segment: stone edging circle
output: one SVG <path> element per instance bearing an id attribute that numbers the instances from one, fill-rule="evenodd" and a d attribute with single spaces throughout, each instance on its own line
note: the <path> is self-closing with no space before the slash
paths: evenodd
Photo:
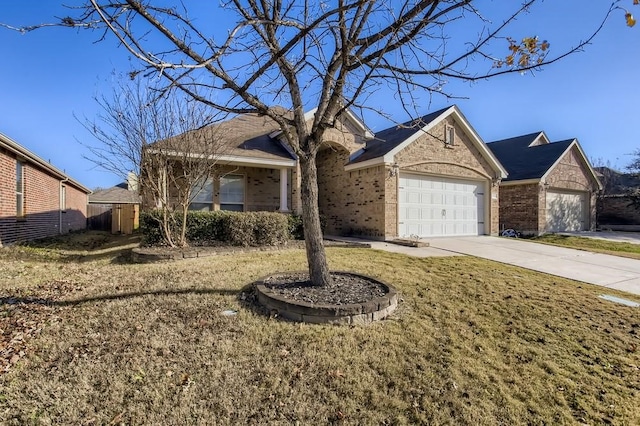
<path id="1" fill-rule="evenodd" d="M 289 320 L 308 323 L 323 324 L 361 325 L 384 319 L 396 309 L 398 302 L 397 291 L 390 285 L 378 279 L 352 272 L 338 271 L 332 271 L 332 273 L 356 275 L 378 283 L 387 290 L 385 295 L 362 303 L 339 305 L 321 305 L 291 300 L 273 292 L 264 284 L 265 280 L 275 275 L 282 275 L 277 273 L 266 276 L 254 282 L 258 303 L 271 312 Z"/>

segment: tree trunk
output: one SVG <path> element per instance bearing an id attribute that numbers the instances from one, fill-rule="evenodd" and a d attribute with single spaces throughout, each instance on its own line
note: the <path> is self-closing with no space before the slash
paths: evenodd
<path id="1" fill-rule="evenodd" d="M 315 152 L 311 155 L 299 158 L 301 171 L 301 188 L 302 216 L 304 227 L 304 236 L 309 269 L 310 279 L 313 285 L 320 286 L 330 285 L 331 281 L 325 250 L 323 243 L 323 236 L 319 217 L 318 196 L 318 187 L 316 157 Z"/>

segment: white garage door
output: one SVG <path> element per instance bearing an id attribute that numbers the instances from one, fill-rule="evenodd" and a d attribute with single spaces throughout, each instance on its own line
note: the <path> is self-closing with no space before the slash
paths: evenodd
<path id="1" fill-rule="evenodd" d="M 484 182 L 408 174 L 401 174 L 399 181 L 399 237 L 417 236 L 421 237 L 440 236 L 456 236 L 484 234 Z"/>
<path id="2" fill-rule="evenodd" d="M 551 191 L 547 191 L 546 198 L 546 208 L 547 222 L 546 231 L 551 232 L 576 231 L 586 230 L 587 222 L 586 218 L 587 204 L 586 202 L 587 198 L 586 193 L 578 193 Z"/>

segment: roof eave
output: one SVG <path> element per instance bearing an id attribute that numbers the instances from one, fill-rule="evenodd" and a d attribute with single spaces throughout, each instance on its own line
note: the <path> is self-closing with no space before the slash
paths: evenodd
<path id="1" fill-rule="evenodd" d="M 521 185 L 532 184 L 536 184 L 540 183 L 541 179 L 539 178 L 532 178 L 528 179 L 525 179 L 509 181 L 501 181 L 500 186 L 512 186 Z"/>
<path id="2" fill-rule="evenodd" d="M 18 156 L 27 159 L 43 168 L 58 178 L 73 185 L 82 191 L 88 194 L 92 193 L 92 191 L 65 173 L 22 146 L 4 134 L 0 133 L 0 147 L 3 147 Z"/>
<path id="3" fill-rule="evenodd" d="M 559 164 L 562 159 L 574 146 L 577 148 L 581 158 L 587 169 L 597 185 L 598 190 L 602 190 L 603 186 L 598 177 L 595 171 L 588 160 L 577 139 L 574 138 L 572 141 L 562 153 L 556 160 L 547 170 L 541 178 L 544 182 L 554 168 Z"/>
<path id="4" fill-rule="evenodd" d="M 388 165 L 393 163 L 387 162 L 383 156 L 381 156 L 368 160 L 345 165 L 344 170 L 347 171 L 352 171 L 371 167 L 383 165 Z"/>

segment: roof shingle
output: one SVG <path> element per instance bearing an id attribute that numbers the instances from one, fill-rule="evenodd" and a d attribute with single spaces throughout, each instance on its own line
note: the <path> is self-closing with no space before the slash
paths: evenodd
<path id="1" fill-rule="evenodd" d="M 574 140 L 574 139 L 533 146 L 528 146 L 543 132 L 538 132 L 512 138 L 491 142 L 487 144 L 489 148 L 508 172 L 508 177 L 503 181 L 514 181 L 530 179 L 538 179 L 542 177 L 564 153 Z"/>
<path id="2" fill-rule="evenodd" d="M 353 164 L 381 157 L 391 151 L 413 135 L 425 126 L 433 121 L 450 108 L 450 106 L 413 120 L 408 121 L 400 125 L 395 125 L 386 129 L 376 133 L 374 139 L 367 142 L 363 153 L 351 161 L 350 164 Z"/>

